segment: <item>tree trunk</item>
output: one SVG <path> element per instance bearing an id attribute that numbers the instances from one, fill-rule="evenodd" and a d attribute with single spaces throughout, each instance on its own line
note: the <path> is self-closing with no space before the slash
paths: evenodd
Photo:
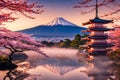
<path id="1" fill-rule="evenodd" d="M 13 50 L 9 56 L 8 62 L 12 62 L 13 57 L 12 59 L 12 57 L 14 53 Z"/>

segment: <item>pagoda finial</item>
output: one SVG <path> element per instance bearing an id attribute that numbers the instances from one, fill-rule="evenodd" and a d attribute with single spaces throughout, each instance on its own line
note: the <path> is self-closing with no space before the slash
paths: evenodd
<path id="1" fill-rule="evenodd" d="M 96 0 L 96 18 L 98 18 L 98 0 Z"/>

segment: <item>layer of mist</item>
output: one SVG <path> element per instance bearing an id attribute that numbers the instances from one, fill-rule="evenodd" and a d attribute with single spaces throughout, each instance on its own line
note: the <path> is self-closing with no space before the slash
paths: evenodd
<path id="1" fill-rule="evenodd" d="M 28 55 L 28 59 L 26 59 L 26 61 L 19 64 L 21 66 L 16 70 L 23 70 L 23 72 L 28 74 L 31 75 L 23 80 L 106 80 L 111 76 L 112 76 L 110 72 L 110 64 L 112 64 L 112 63 L 108 58 L 107 56 L 95 56 L 93 61 L 89 62 L 84 60 L 86 60 L 86 58 L 85 57 L 81 57 L 77 55 L 78 51 L 79 50 L 74 49 L 58 48 L 52 48 L 45 47 L 41 48 L 41 50 L 42 52 L 47 54 L 50 57 L 45 57 L 38 53 L 32 51 L 26 52 L 27 57 Z M 6 74 L 3 72 L 0 73 L 0 79 L 2 74 L 3 77 Z M 81 61 L 78 60 L 81 59 Z"/>

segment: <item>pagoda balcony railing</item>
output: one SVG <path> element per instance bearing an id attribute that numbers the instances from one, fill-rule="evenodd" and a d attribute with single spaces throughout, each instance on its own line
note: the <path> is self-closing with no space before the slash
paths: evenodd
<path id="1" fill-rule="evenodd" d="M 89 34 L 89 36 L 107 36 L 109 35 L 103 34 Z"/>

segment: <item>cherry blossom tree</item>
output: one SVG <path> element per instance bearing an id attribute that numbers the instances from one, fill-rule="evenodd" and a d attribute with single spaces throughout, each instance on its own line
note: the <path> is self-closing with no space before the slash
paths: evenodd
<path id="1" fill-rule="evenodd" d="M 8 57 L 7 62 L 0 62 L 0 70 L 10 70 L 10 72 L 18 66 L 13 63 L 12 62 L 12 55 L 17 52 L 21 52 L 30 50 L 35 51 L 47 57 L 48 57 L 48 56 L 40 51 L 40 46 L 42 45 L 30 36 L 32 35 L 23 34 L 25 33 L 14 32 L 2 27 L 0 27 L 0 54 L 8 54 Z M 31 16 L 32 12 L 34 14 L 40 14 L 44 11 L 40 9 L 44 6 L 43 5 L 39 5 L 36 1 L 36 3 L 30 3 L 30 1 L 28 0 L 0 0 L 0 25 L 3 25 L 4 22 L 12 22 L 16 20 L 18 18 L 16 18 L 11 15 L 15 13 L 20 13 L 27 17 L 31 19 L 33 19 L 35 18 Z M 4 80 L 6 80 L 7 77 L 6 76 Z M 9 75 L 9 71 L 7 74 Z M 10 76 L 9 79 L 11 80 Z"/>
<path id="2" fill-rule="evenodd" d="M 18 18 L 16 18 L 12 16 L 10 16 L 14 13 L 18 12 L 29 18 L 34 19 L 33 17 L 28 14 L 32 14 L 30 13 L 39 14 L 40 14 L 44 11 L 40 9 L 42 8 L 40 7 L 43 7 L 43 5 L 40 5 L 36 2 L 32 2 L 31 4 L 29 0 L 0 0 L 0 25 L 1 25 L 5 22 L 11 22 L 16 20 Z M 10 56 L 9 56 L 11 60 L 12 53 L 13 54 L 15 52 L 20 52 L 25 50 L 29 50 L 40 51 L 37 49 L 39 48 L 35 46 L 39 44 L 35 41 L 35 40 L 30 37 L 31 36 L 26 34 L 15 32 L 13 32 L 2 27 L 0 29 L 0 45 L 1 43 L 0 47 L 3 47 L 9 49 L 11 52 Z M 0 50 L 1 53 L 5 53 L 4 52 Z"/>
<path id="3" fill-rule="evenodd" d="M 39 5 L 38 2 L 34 2 L 36 3 L 32 2 L 31 4 L 29 0 L 0 0 L 0 25 L 2 25 L 4 21 L 5 22 L 11 22 L 16 20 L 18 18 L 13 17 L 12 14 L 18 12 L 29 18 L 33 19 L 35 18 L 28 14 L 32 14 L 32 13 L 36 14 L 40 14 L 44 11 L 40 9 L 44 6 L 43 5 Z"/>
<path id="4" fill-rule="evenodd" d="M 30 50 L 35 51 L 47 57 L 48 56 L 40 51 L 41 44 L 38 42 L 33 38 L 31 38 L 31 35 L 29 35 L 22 33 L 18 32 L 14 32 L 2 27 L 0 27 L 0 47 L 3 48 L 7 49 L 11 52 L 9 53 L 4 51 L 0 51 L 0 52 L 4 53 L 9 54 L 9 60 L 12 60 L 12 55 L 17 52 L 21 52 Z"/>
<path id="5" fill-rule="evenodd" d="M 0 0 L 0 25 L 1 25 L 5 22 L 11 22 L 16 20 L 17 18 L 11 16 L 13 13 L 18 12 L 24 15 L 25 16 L 33 19 L 34 18 L 28 15 L 29 14 L 33 13 L 36 14 L 40 14 L 44 11 L 40 9 L 42 8 L 40 7 L 43 7 L 43 5 L 39 5 L 37 2 L 33 3 L 33 1 L 31 4 L 29 0 Z M 31 49 L 31 50 L 33 49 L 35 51 L 35 48 L 38 49 L 37 47 L 34 47 L 39 43 L 35 42 L 30 36 L 30 35 L 20 33 L 16 32 L 13 32 L 4 28 L 1 27 L 0 30 L 0 45 L 1 43 L 0 47 L 3 47 L 8 49 L 12 52 L 10 53 L 14 52 L 13 53 L 15 52 L 24 51 L 23 49 L 27 50 L 28 48 L 28 50 Z M 21 48 L 21 50 L 19 49 L 17 48 Z M 29 43 L 29 47 L 28 45 Z M 37 49 L 36 52 L 37 51 L 38 51 Z M 2 52 L 1 50 L 0 52 Z M 14 38 L 16 39 L 13 39 Z M 14 40 L 11 40 L 12 39 Z"/>
<path id="6" fill-rule="evenodd" d="M 120 49 L 120 27 L 116 27 L 116 28 L 113 29 L 115 30 L 110 31 L 108 35 L 109 35 L 110 39 L 109 38 L 108 42 L 114 44 L 113 49 L 113 50 Z"/>
<path id="7" fill-rule="evenodd" d="M 114 74 L 115 78 L 115 80 L 119 80 L 120 78 L 120 72 L 119 74 L 120 70 L 120 67 L 119 69 L 120 65 L 120 26 L 116 27 L 115 29 L 109 33 L 110 40 L 109 41 L 109 42 L 114 44 L 115 45 L 111 48 L 113 49 L 109 51 L 109 58 L 113 61 L 113 65 L 114 65 L 112 68 L 112 73 Z"/>

